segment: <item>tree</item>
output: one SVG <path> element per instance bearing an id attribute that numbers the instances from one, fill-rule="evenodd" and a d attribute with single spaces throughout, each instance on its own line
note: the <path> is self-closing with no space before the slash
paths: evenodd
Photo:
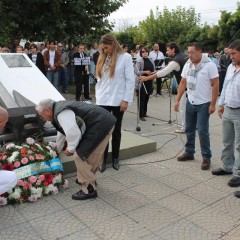
<path id="1" fill-rule="evenodd" d="M 93 0 L 36 0 L 32 1 L 28 0 L 12 0 L 10 5 L 8 0 L 1 0 L 0 3 L 1 28 L 0 29 L 1 41 L 12 39 L 17 37 L 35 41 L 38 40 L 49 39 L 73 41 L 81 41 L 87 35 L 92 35 L 95 37 L 112 30 L 113 25 L 105 18 L 111 13 L 128 1 L 126 0 L 102 0 L 97 2 Z"/>

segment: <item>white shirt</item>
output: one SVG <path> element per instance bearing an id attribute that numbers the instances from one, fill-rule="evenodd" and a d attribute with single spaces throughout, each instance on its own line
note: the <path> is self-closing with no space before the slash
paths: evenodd
<path id="1" fill-rule="evenodd" d="M 128 104 L 131 104 L 133 100 L 134 89 L 135 85 L 134 70 L 131 55 L 127 53 L 123 53 L 118 56 L 116 64 L 113 78 L 109 78 L 109 71 L 104 71 L 101 78 L 97 77 L 96 91 L 96 104 L 106 106 L 120 106 L 121 102 L 124 101 L 128 102 Z"/>
<path id="2" fill-rule="evenodd" d="M 68 109 L 66 109 L 64 110 L 58 114 L 57 118 L 59 123 L 63 129 L 65 134 L 65 135 L 59 132 L 57 133 L 57 137 L 56 142 L 58 151 L 60 152 L 62 149 L 64 145 L 65 140 L 66 140 L 68 145 L 67 148 L 69 152 L 74 153 L 77 146 L 82 138 L 82 134 L 86 131 L 84 130 L 82 133 L 76 122 L 76 117 L 74 112 Z"/>
<path id="3" fill-rule="evenodd" d="M 194 90 L 189 88 L 188 85 L 188 81 L 189 83 L 190 76 L 188 76 L 188 72 L 190 68 L 191 64 L 193 69 L 195 69 L 195 67 L 189 60 L 184 66 L 182 73 L 182 78 L 186 78 L 187 84 L 187 90 L 188 98 L 189 102 L 193 105 L 199 105 L 205 103 L 210 102 L 212 98 L 212 93 L 211 80 L 215 78 L 219 77 L 218 71 L 216 65 L 212 62 L 202 63 L 202 68 L 198 71 L 197 72 L 195 76 L 195 83 L 196 85 Z"/>
<path id="4" fill-rule="evenodd" d="M 234 64 L 230 64 L 227 70 L 226 76 L 224 82 L 223 88 L 221 94 L 218 104 L 221 106 L 225 105 L 225 106 L 233 108 L 239 108 L 240 106 L 240 69 L 239 69 L 236 71 L 235 72 L 236 68 Z"/>
<path id="5" fill-rule="evenodd" d="M 56 51 L 50 51 L 49 49 L 49 63 L 53 68 L 54 64 L 55 52 Z M 48 71 L 50 69 L 49 67 Z"/>
<path id="6" fill-rule="evenodd" d="M 153 52 L 152 50 L 149 54 L 149 59 L 153 62 L 156 60 L 162 60 L 160 59 L 164 60 L 165 59 L 163 53 L 160 51 L 157 52 L 153 50 Z M 161 67 L 165 66 L 165 64 L 164 61 L 162 65 L 159 66 L 163 66 Z"/>
<path id="7" fill-rule="evenodd" d="M 167 66 L 160 70 L 156 72 L 157 76 L 157 78 L 159 78 L 163 77 L 167 75 L 173 71 L 175 70 L 176 71 L 180 71 L 180 64 L 178 62 L 172 61 L 167 65 Z"/>

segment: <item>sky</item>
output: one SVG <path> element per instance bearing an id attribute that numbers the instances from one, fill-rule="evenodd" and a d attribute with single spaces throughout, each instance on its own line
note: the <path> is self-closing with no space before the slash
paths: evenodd
<path id="1" fill-rule="evenodd" d="M 108 19 L 111 21 L 115 21 L 116 27 L 124 21 L 128 20 L 132 25 L 137 25 L 139 21 L 145 20 L 150 13 L 151 8 L 155 14 L 157 5 L 160 11 L 162 11 L 164 7 L 167 7 L 170 11 L 178 6 L 184 7 L 187 9 L 191 7 L 195 8 L 196 13 L 201 13 L 201 23 L 206 23 L 210 25 L 217 24 L 220 17 L 220 11 L 225 10 L 229 12 L 235 12 L 237 7 L 238 0 L 130 0 L 115 12 L 110 15 Z"/>

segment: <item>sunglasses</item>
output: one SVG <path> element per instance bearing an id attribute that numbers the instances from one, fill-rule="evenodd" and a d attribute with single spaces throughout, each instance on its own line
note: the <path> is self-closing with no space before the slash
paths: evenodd
<path id="1" fill-rule="evenodd" d="M 147 51 L 141 51 L 141 53 L 145 53 Z"/>
<path id="2" fill-rule="evenodd" d="M 64 47 L 62 46 L 57 46 L 60 47 Z"/>

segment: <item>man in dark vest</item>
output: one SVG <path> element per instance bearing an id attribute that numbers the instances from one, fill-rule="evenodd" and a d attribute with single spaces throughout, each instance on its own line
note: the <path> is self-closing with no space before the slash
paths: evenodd
<path id="1" fill-rule="evenodd" d="M 173 58 L 172 59 L 166 67 L 149 76 L 142 76 L 138 79 L 141 81 L 145 81 L 153 79 L 158 78 L 164 77 L 172 73 L 175 77 L 178 84 L 180 83 L 181 79 L 181 75 L 183 67 L 187 61 L 188 60 L 188 56 L 186 54 L 180 53 L 180 49 L 178 45 L 174 42 L 170 42 L 165 45 L 167 49 L 166 53 L 168 57 Z M 181 100 L 181 105 L 180 109 L 181 113 L 182 123 L 181 129 L 177 129 L 176 132 L 180 133 L 184 133 L 185 131 L 185 116 L 186 98 L 186 94 L 184 94 L 185 98 L 183 96 Z"/>
<path id="2" fill-rule="evenodd" d="M 56 143 L 59 152 L 63 149 L 65 154 L 68 156 L 73 156 L 77 170 L 77 178 L 76 182 L 82 185 L 82 187 L 80 191 L 72 195 L 72 199 L 77 200 L 83 200 L 97 197 L 95 174 L 103 162 L 103 158 L 104 152 L 115 125 L 116 118 L 105 109 L 95 105 L 74 101 L 60 101 L 56 102 L 51 99 L 45 99 L 40 102 L 36 109 L 39 115 L 46 121 L 51 121 L 57 130 L 58 131 Z M 65 140 L 67 144 L 66 148 L 64 150 Z"/>

